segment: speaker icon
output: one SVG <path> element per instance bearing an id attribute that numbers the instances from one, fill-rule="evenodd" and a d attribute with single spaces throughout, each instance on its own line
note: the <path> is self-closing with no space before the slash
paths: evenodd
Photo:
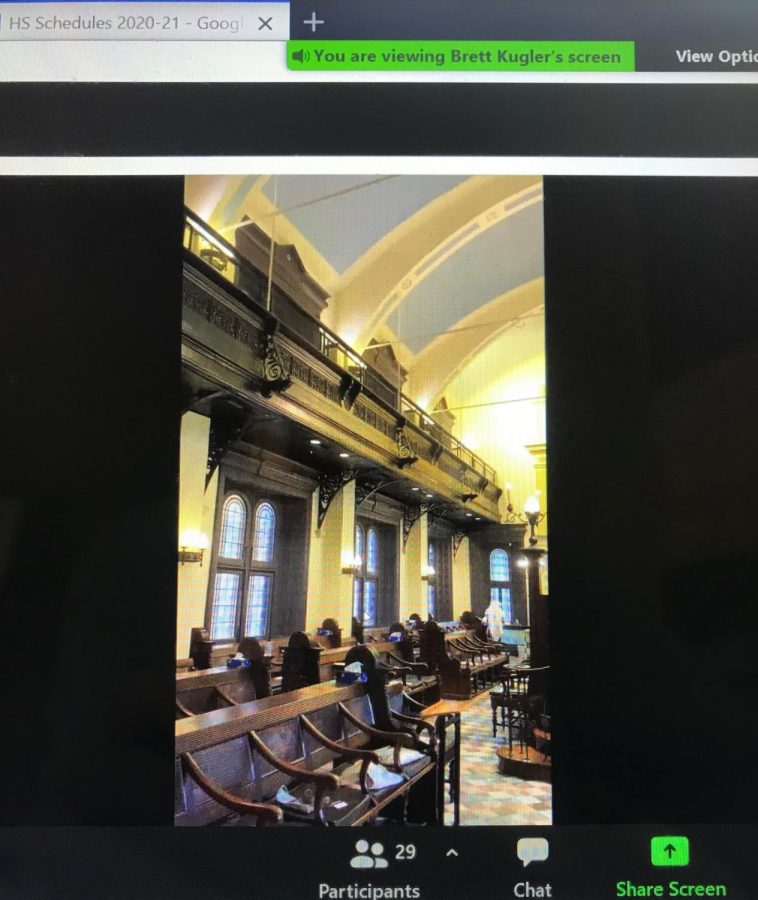
<path id="1" fill-rule="evenodd" d="M 307 63 L 310 58 L 310 52 L 306 50 L 302 49 L 293 52 L 291 56 L 292 60 L 298 62 L 303 63 Z"/>

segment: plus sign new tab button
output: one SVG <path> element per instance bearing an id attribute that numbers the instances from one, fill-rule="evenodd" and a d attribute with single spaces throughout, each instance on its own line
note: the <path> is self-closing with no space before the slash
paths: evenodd
<path id="1" fill-rule="evenodd" d="M 689 866 L 689 840 L 685 836 L 667 836 L 656 836 L 651 839 L 651 861 L 654 866 Z"/>

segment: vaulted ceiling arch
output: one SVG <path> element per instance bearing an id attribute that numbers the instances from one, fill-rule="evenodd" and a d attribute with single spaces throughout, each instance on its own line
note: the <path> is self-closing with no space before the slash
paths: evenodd
<path id="1" fill-rule="evenodd" d="M 325 321 L 361 353 L 379 328 L 420 284 L 475 239 L 507 217 L 517 213 L 526 206 L 541 203 L 541 178 L 529 176 L 474 176 L 432 201 L 388 233 L 365 253 L 342 275 Z"/>
<path id="2" fill-rule="evenodd" d="M 467 366 L 470 361 L 505 330 L 518 326 L 526 317 L 542 313 L 544 301 L 544 277 L 539 277 L 505 292 L 461 319 L 453 329 L 440 334 L 427 344 L 413 359 L 405 389 L 413 401 L 427 409 L 434 409 L 444 392 L 446 385 Z"/>

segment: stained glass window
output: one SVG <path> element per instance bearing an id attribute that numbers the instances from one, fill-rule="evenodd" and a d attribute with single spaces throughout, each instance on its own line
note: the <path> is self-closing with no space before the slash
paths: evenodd
<path id="1" fill-rule="evenodd" d="M 219 545 L 219 556 L 226 559 L 241 559 L 243 552 L 245 531 L 247 514 L 244 502 L 239 496 L 233 495 L 224 502 L 222 517 L 222 522 Z"/>
<path id="2" fill-rule="evenodd" d="M 437 597 L 435 575 L 436 577 L 437 552 L 435 544 L 431 542 L 428 545 L 428 564 L 434 571 L 429 573 L 427 586 L 428 614 L 431 617 L 436 618 L 436 601 Z"/>
<path id="3" fill-rule="evenodd" d="M 360 621 L 361 619 L 362 583 L 362 579 L 355 577 L 353 585 L 353 616 Z"/>
<path id="4" fill-rule="evenodd" d="M 238 602 L 239 603 L 240 574 L 235 572 L 226 572 L 220 571 L 215 578 L 210 631 L 212 640 L 232 640 L 235 636 Z"/>
<path id="5" fill-rule="evenodd" d="M 363 587 L 363 625 L 367 627 L 375 626 L 376 622 L 376 613 L 377 583 L 375 580 L 365 580 Z"/>
<path id="6" fill-rule="evenodd" d="M 249 580 L 247 610 L 244 637 L 257 637 L 266 636 L 273 579 L 271 575 L 255 573 L 251 575 Z"/>
<path id="7" fill-rule="evenodd" d="M 369 528 L 367 534 L 367 571 L 372 574 L 378 572 L 378 539 L 376 530 L 373 528 Z"/>
<path id="8" fill-rule="evenodd" d="M 277 517 L 274 503 L 266 499 L 256 505 L 253 497 L 234 492 L 225 498 L 220 512 L 221 524 L 217 551 L 214 562 L 216 569 L 209 581 L 209 594 L 207 620 L 212 639 L 219 641 L 238 641 L 245 637 L 265 637 L 269 633 L 275 594 L 275 546 Z"/>
<path id="9" fill-rule="evenodd" d="M 253 548 L 253 560 L 257 562 L 273 563 L 275 527 L 276 516 L 271 504 L 264 502 L 259 505 L 256 512 Z"/>
<path id="10" fill-rule="evenodd" d="M 360 559 L 359 565 L 362 566 L 364 561 L 364 542 L 363 531 L 360 526 L 356 526 L 354 542 L 355 546 L 355 555 Z"/>
<path id="11" fill-rule="evenodd" d="M 512 616 L 511 593 L 510 588 L 500 587 L 491 587 L 491 600 L 499 600 L 503 610 L 506 623 L 511 623 L 513 620 Z"/>
<path id="12" fill-rule="evenodd" d="M 502 549 L 494 549 L 490 556 L 490 580 L 495 581 L 506 582 L 510 581 L 510 568 L 508 555 L 506 551 Z"/>

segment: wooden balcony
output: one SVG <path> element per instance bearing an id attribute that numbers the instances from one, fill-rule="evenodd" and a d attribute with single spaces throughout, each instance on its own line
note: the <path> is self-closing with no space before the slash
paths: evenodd
<path id="1" fill-rule="evenodd" d="M 458 441 L 367 364 L 352 349 L 278 290 L 269 310 L 260 302 L 260 273 L 218 236 L 224 254 L 199 253 L 191 237 L 185 240 L 182 325 L 182 357 L 186 379 L 196 399 L 221 394 L 233 398 L 257 416 L 274 413 L 310 434 L 343 448 L 372 476 L 418 485 L 421 504 L 427 493 L 433 494 L 436 503 L 445 502 L 491 521 L 499 521 L 498 500 L 501 493 L 493 468 Z M 246 284 L 245 291 L 235 281 Z"/>

